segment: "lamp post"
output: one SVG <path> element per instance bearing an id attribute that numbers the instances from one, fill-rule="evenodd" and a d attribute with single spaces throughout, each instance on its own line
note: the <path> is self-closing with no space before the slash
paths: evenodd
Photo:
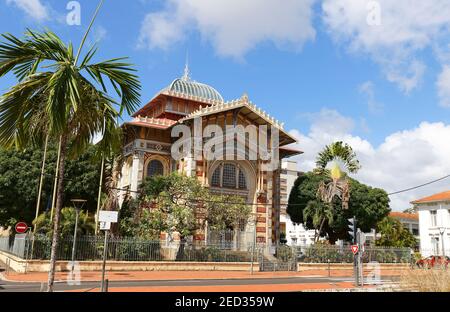
<path id="1" fill-rule="evenodd" d="M 75 258 L 76 242 L 78 225 L 79 213 L 82 208 L 86 202 L 86 200 L 80 199 L 72 199 L 71 202 L 72 202 L 76 212 L 76 217 L 74 229 L 73 240 L 72 252 L 71 263 L 71 271 L 73 275 Z"/>
<path id="2" fill-rule="evenodd" d="M 444 226 L 442 226 L 438 228 L 439 230 L 440 236 L 442 243 L 441 242 L 442 248 L 442 255 L 443 257 L 447 256 L 445 254 L 444 239 L 444 236 L 446 229 Z"/>

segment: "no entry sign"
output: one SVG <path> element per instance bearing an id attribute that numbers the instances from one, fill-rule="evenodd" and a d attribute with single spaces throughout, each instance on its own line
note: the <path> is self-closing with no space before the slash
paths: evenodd
<path id="1" fill-rule="evenodd" d="M 22 234 L 26 232 L 28 229 L 28 227 L 26 223 L 24 222 L 20 222 L 15 225 L 16 234 L 17 233 Z"/>
<path id="2" fill-rule="evenodd" d="M 356 255 L 358 253 L 359 249 L 358 245 L 351 245 L 351 249 L 354 255 Z"/>

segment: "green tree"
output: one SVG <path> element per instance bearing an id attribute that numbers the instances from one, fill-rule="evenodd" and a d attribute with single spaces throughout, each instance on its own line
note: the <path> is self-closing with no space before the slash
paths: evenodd
<path id="1" fill-rule="evenodd" d="M 316 162 L 316 172 L 321 175 L 325 175 L 331 179 L 329 180 L 323 180 L 319 185 L 317 192 L 317 196 L 322 202 L 331 204 L 335 198 L 339 198 L 344 209 L 348 209 L 348 202 L 350 198 L 350 192 L 348 180 L 346 175 L 343 171 L 343 167 L 349 173 L 355 173 L 359 170 L 360 166 L 355 154 L 350 146 L 341 142 L 336 142 L 327 146 L 318 154 Z M 331 169 L 327 170 L 329 165 L 331 165 Z"/>
<path id="2" fill-rule="evenodd" d="M 329 203 L 325 203 L 321 201 L 316 200 L 308 202 L 308 203 L 303 211 L 303 215 L 305 220 L 310 219 L 313 226 L 315 230 L 315 237 L 314 241 L 317 242 L 319 238 L 323 228 L 324 224 L 326 223 L 331 226 L 333 222 L 334 213 L 333 212 L 333 206 Z"/>
<path id="3" fill-rule="evenodd" d="M 252 211 L 252 207 L 246 204 L 245 198 L 233 195 L 226 195 L 210 194 L 209 200 L 206 204 L 206 212 L 205 219 L 208 223 L 209 229 L 216 230 L 237 229 L 246 224 Z"/>
<path id="4" fill-rule="evenodd" d="M 81 58 L 81 52 L 90 30 L 102 4 L 102 0 L 75 55 L 72 43 L 66 44 L 54 33 L 48 30 L 44 32 L 27 31 L 22 40 L 11 34 L 2 34 L 5 41 L 0 44 L 0 77 L 10 72 L 14 73 L 18 79 L 18 83 L 7 91 L 0 99 L 0 145 L 7 147 L 18 147 L 27 146 L 30 140 L 42 142 L 47 135 L 60 140 L 61 150 L 58 177 L 65 177 L 65 161 L 68 155 L 82 152 L 98 133 L 104 134 L 99 145 L 109 151 L 113 142 L 120 142 L 117 132 L 117 120 L 125 110 L 130 115 L 139 103 L 140 84 L 131 64 L 125 63 L 123 57 L 95 63 L 91 62 L 98 49 L 94 46 Z M 64 201 L 64 179 L 58 178 L 51 256 L 48 284 L 48 292 L 53 290 L 56 259 L 56 254 L 59 238 L 60 214 Z M 107 94 L 106 82 L 109 82 L 121 100 L 117 101 Z"/>
<path id="5" fill-rule="evenodd" d="M 121 235 L 142 237 L 150 239 L 158 239 L 161 232 L 178 232 L 182 240 L 199 230 L 203 230 L 207 221 L 208 227 L 215 230 L 236 229 L 247 221 L 251 212 L 251 208 L 242 197 L 236 196 L 214 194 L 202 186 L 196 177 L 189 177 L 175 173 L 166 176 L 156 176 L 147 178 L 141 186 L 141 194 L 137 200 L 130 200 L 126 201 L 120 212 L 121 216 L 120 231 Z"/>
<path id="6" fill-rule="evenodd" d="M 61 210 L 61 229 L 59 233 L 60 237 L 69 237 L 73 236 L 76 218 L 76 212 L 74 208 L 70 207 L 66 207 Z M 93 213 L 89 214 L 89 212 L 85 210 L 80 210 L 77 231 L 77 236 L 90 235 L 94 234 L 95 224 L 95 219 Z M 53 229 L 52 223 L 50 219 L 50 213 L 47 212 L 40 215 L 34 222 L 38 227 L 37 234 L 43 234 L 49 237 L 53 236 L 52 235 Z"/>
<path id="7" fill-rule="evenodd" d="M 37 194 L 43 151 L 39 148 L 30 147 L 22 151 L 0 149 L 0 225 L 5 227 L 12 226 L 19 221 L 24 221 L 31 224 L 35 216 Z M 75 159 L 67 159 L 65 177 L 66 181 L 64 191 L 65 195 L 64 206 L 71 206 L 70 199 L 79 198 L 87 200 L 85 207 L 91 212 L 95 211 L 97 197 L 96 190 L 98 186 L 100 163 L 96 156 L 97 150 L 92 144 L 85 152 Z M 40 212 L 50 209 L 53 183 L 57 154 L 57 146 L 50 143 L 46 163 L 46 169 L 44 173 L 44 181 Z"/>
<path id="8" fill-rule="evenodd" d="M 399 247 L 406 247 L 415 248 L 417 245 L 417 241 L 413 234 L 409 232 L 409 230 L 405 228 L 400 221 L 394 218 L 387 216 L 377 224 L 377 231 L 381 234 L 381 238 L 376 240 L 376 246 Z"/>
<path id="9" fill-rule="evenodd" d="M 331 227 L 334 219 L 333 209 L 340 209 L 334 206 L 337 201 L 339 201 L 343 210 L 347 210 L 349 206 L 350 194 L 350 187 L 349 180 L 346 173 L 355 173 L 359 170 L 360 166 L 355 154 L 350 146 L 341 142 L 334 142 L 323 149 L 317 156 L 315 173 L 324 178 L 319 180 L 315 194 L 316 200 L 306 202 L 303 212 L 303 216 L 305 220 L 312 219 L 312 224 L 316 232 L 315 241 L 317 242 L 321 234 L 325 224 Z"/>
<path id="10" fill-rule="evenodd" d="M 331 243 L 333 243 L 338 239 L 350 240 L 348 232 L 348 223 L 347 219 L 356 216 L 358 220 L 358 226 L 363 231 L 367 232 L 376 227 L 377 223 L 390 213 L 389 203 L 389 198 L 387 194 L 384 190 L 377 188 L 373 188 L 363 184 L 354 179 L 349 178 L 349 186 L 351 190 L 348 209 L 343 209 L 340 198 L 335 198 L 332 204 L 333 219 L 332 224 L 325 220 L 322 231 L 328 234 Z M 305 224 L 306 228 L 311 229 L 315 229 L 311 218 L 305 218 L 303 212 L 309 203 L 313 202 L 318 205 L 323 203 L 316 195 L 319 184 L 330 182 L 329 177 L 317 174 L 313 172 L 309 172 L 302 175 L 296 180 L 290 194 L 288 203 L 287 212 L 293 222 Z"/>

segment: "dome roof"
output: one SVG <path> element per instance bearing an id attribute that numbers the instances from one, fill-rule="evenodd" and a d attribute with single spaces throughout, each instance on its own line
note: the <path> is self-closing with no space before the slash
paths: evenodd
<path id="1" fill-rule="evenodd" d="M 219 92 L 211 86 L 191 80 L 184 77 L 183 78 L 179 78 L 173 81 L 170 85 L 166 90 L 200 98 L 211 101 L 217 101 L 224 102 L 223 98 Z"/>
<path id="2" fill-rule="evenodd" d="M 190 73 L 188 63 L 186 63 L 183 76 L 173 81 L 165 90 L 171 92 L 180 93 L 184 95 L 196 97 L 208 101 L 220 102 L 224 102 L 223 98 L 219 92 L 211 86 L 201 83 L 195 81 L 190 78 Z"/>

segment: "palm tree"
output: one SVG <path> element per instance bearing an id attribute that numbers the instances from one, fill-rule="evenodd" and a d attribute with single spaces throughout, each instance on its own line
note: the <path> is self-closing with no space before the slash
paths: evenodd
<path id="1" fill-rule="evenodd" d="M 124 62 L 124 58 L 118 58 L 96 63 L 91 62 L 97 51 L 95 45 L 81 58 L 81 54 L 84 43 L 102 4 L 102 0 L 75 55 L 73 45 L 64 43 L 56 34 L 48 30 L 39 33 L 28 29 L 22 40 L 10 34 L 2 34 L 6 42 L 0 43 L 0 77 L 10 72 L 14 73 L 18 79 L 18 83 L 7 91 L 0 99 L 0 144 L 6 147 L 15 147 L 20 148 L 32 142 L 42 141 L 48 133 L 53 139 L 61 139 L 61 153 L 57 176 L 58 180 L 55 212 L 53 221 L 54 225 L 48 282 L 48 291 L 52 291 L 53 287 L 60 222 L 60 214 L 63 203 L 63 195 L 65 160 L 68 156 L 80 153 L 86 148 L 96 134 L 102 133 L 103 137 L 99 145 L 104 149 L 111 149 L 111 143 L 120 141 L 117 130 L 117 120 L 126 110 L 130 115 L 139 103 L 140 84 L 132 65 Z M 112 86 L 120 100 L 116 100 L 107 94 L 107 82 Z"/>
<path id="2" fill-rule="evenodd" d="M 315 173 L 326 176 L 327 180 L 320 182 L 316 194 L 318 201 L 311 201 L 304 210 L 304 219 L 312 218 L 314 227 L 317 229 L 316 233 L 315 242 L 319 239 L 324 225 L 327 220 L 329 225 L 333 220 L 333 202 L 337 197 L 341 200 L 343 209 L 348 209 L 348 204 L 350 197 L 350 190 L 347 175 L 341 168 L 343 165 L 345 171 L 351 173 L 355 173 L 359 170 L 360 166 L 355 154 L 350 146 L 341 142 L 335 142 L 325 147 L 318 155 L 316 161 L 316 166 Z M 329 168 L 331 164 L 331 170 Z"/>
<path id="3" fill-rule="evenodd" d="M 325 203 L 331 204 L 334 198 L 338 197 L 342 202 L 343 209 L 348 209 L 348 204 L 350 196 L 349 183 L 348 184 L 347 174 L 342 171 L 340 163 L 348 173 L 356 173 L 360 168 L 359 162 L 356 158 L 356 154 L 352 150 L 351 146 L 342 142 L 335 142 L 323 148 L 325 149 L 319 153 L 316 162 L 316 172 L 320 174 L 325 174 L 332 179 L 329 183 L 322 181 L 319 186 L 317 194 L 318 198 Z M 331 170 L 327 169 L 331 163 Z"/>
<path id="4" fill-rule="evenodd" d="M 304 220 L 311 218 L 313 225 L 315 229 L 315 234 L 314 241 L 317 242 L 320 237 L 323 227 L 326 221 L 331 225 L 333 221 L 333 210 L 332 205 L 328 203 L 324 203 L 316 201 L 310 201 L 304 209 L 303 214 Z"/>

